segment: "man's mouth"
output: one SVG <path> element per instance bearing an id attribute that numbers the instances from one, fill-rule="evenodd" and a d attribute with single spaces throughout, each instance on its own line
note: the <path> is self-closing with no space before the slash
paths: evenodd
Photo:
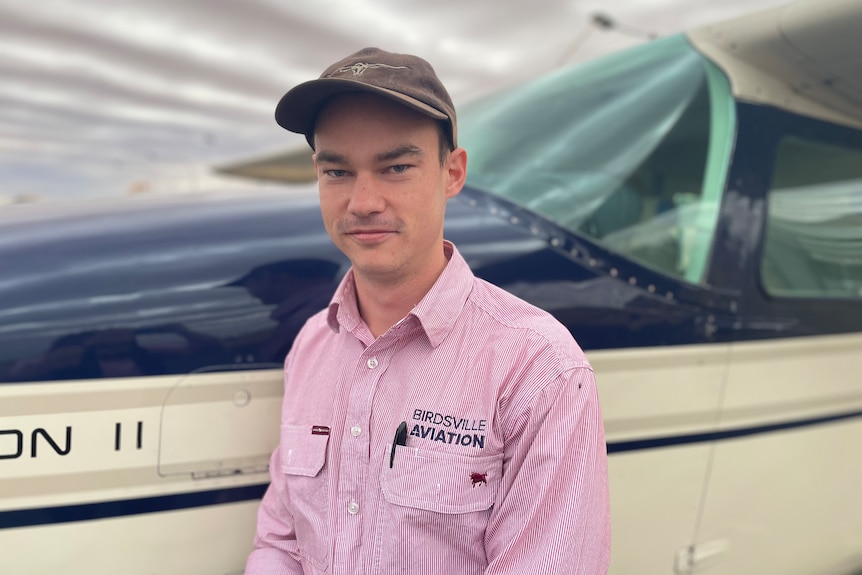
<path id="1" fill-rule="evenodd" d="M 383 240 L 395 233 L 393 230 L 377 228 L 370 228 L 368 229 L 352 229 L 346 232 L 346 234 L 355 240 L 364 243 L 375 243 Z"/>

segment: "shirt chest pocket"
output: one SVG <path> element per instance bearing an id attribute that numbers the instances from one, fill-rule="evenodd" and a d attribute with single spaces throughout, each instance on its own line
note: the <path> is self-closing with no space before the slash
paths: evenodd
<path id="1" fill-rule="evenodd" d="M 394 459 L 395 463 L 392 469 L 386 468 L 381 482 L 385 499 L 391 504 L 445 514 L 462 514 L 489 510 L 493 505 L 500 487 L 503 463 L 503 454 L 475 457 L 440 452 L 399 447 Z"/>
<path id="2" fill-rule="evenodd" d="M 329 433 L 328 428 L 321 428 L 308 426 L 282 425 L 280 441 L 281 469 L 282 473 L 307 477 L 316 477 L 325 464 Z"/>

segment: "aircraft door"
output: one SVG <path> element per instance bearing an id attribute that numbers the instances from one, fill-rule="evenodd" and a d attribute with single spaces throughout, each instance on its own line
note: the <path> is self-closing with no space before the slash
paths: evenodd
<path id="1" fill-rule="evenodd" d="M 739 330 L 760 335 L 756 340 L 734 342 L 703 519 L 698 535 L 698 546 L 722 546 L 725 551 L 715 556 L 722 573 L 845 574 L 862 572 L 862 461 L 857 452 L 862 440 L 862 271 L 862 227 L 862 133 L 791 114 L 752 108 L 759 125 L 756 135 L 741 136 L 740 154 L 748 161 L 742 174 L 739 196 L 750 205 L 764 204 L 762 219 L 753 221 L 746 236 L 760 240 L 759 246 L 735 242 L 756 257 L 737 257 L 748 283 L 740 305 Z"/>

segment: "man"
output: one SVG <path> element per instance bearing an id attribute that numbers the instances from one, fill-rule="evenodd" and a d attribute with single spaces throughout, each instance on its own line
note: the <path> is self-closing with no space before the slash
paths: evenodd
<path id="1" fill-rule="evenodd" d="M 329 67 L 320 78 L 289 90 L 277 106 L 276 119 L 286 129 L 304 134 L 315 151 L 322 214 L 327 233 L 353 264 L 326 309 L 311 318 L 299 333 L 285 362 L 285 387 L 280 444 L 271 459 L 272 482 L 260 507 L 255 547 L 248 561 L 246 574 L 496 574 L 605 573 L 609 558 L 609 510 L 603 429 L 592 369 L 567 330 L 550 315 L 473 276 L 456 247 L 442 238 L 446 201 L 460 192 L 466 177 L 466 152 L 457 146 L 456 116 L 450 97 L 429 64 L 420 58 L 367 48 Z"/>

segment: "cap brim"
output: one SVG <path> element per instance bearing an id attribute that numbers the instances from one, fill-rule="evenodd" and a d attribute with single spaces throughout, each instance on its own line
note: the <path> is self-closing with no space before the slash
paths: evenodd
<path id="1" fill-rule="evenodd" d="M 279 125 L 290 131 L 306 135 L 307 139 L 311 142 L 318 113 L 326 100 L 338 94 L 352 92 L 363 92 L 377 94 L 395 101 L 437 120 L 450 120 L 446 114 L 420 101 L 399 92 L 348 79 L 334 78 L 324 78 L 306 82 L 293 88 L 283 96 L 276 107 L 275 118 Z"/>

